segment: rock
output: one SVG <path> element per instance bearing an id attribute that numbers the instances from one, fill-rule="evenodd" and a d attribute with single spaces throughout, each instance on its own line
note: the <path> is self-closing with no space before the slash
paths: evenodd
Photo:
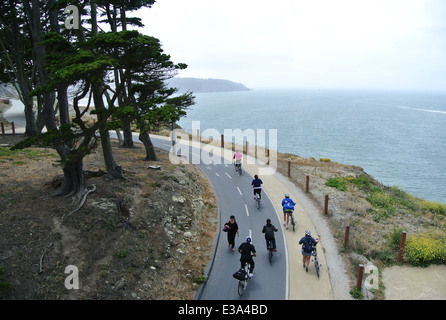
<path id="1" fill-rule="evenodd" d="M 185 202 L 186 200 L 185 198 L 181 196 L 173 195 L 172 197 L 172 201 L 174 202 L 181 203 L 181 204 Z"/>
<path id="2" fill-rule="evenodd" d="M 183 234 L 185 238 L 191 238 L 193 236 L 191 232 L 189 231 L 188 231 Z"/>
<path id="3" fill-rule="evenodd" d="M 125 284 L 125 280 L 126 279 L 122 278 L 121 279 L 117 281 L 113 287 L 112 287 L 114 291 L 116 291 L 122 288 Z"/>

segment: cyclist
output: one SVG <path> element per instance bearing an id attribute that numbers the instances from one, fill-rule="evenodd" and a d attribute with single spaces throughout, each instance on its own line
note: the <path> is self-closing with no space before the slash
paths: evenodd
<path id="1" fill-rule="evenodd" d="M 253 186 L 254 192 L 254 199 L 256 198 L 256 194 L 259 194 L 259 199 L 261 199 L 261 192 L 262 188 L 261 186 L 263 183 L 261 179 L 260 180 L 257 174 L 256 176 L 255 174 L 254 179 L 251 184 Z"/>
<path id="2" fill-rule="evenodd" d="M 274 232 L 276 232 L 279 230 L 273 225 L 272 225 L 271 221 L 269 218 L 266 220 L 266 224 L 263 228 L 261 233 L 265 233 L 265 238 L 267 246 L 267 250 L 268 248 L 268 241 L 271 241 L 273 245 L 273 251 L 277 253 L 275 237 Z"/>
<path id="3" fill-rule="evenodd" d="M 256 251 L 254 245 L 252 245 L 251 241 L 252 241 L 251 237 L 247 236 L 246 241 L 239 246 L 238 251 L 241 255 L 240 262 L 241 262 L 241 266 L 242 270 L 245 266 L 246 262 L 250 263 L 249 277 L 252 277 L 253 275 L 254 266 L 254 262 L 252 258 L 254 256 L 256 256 Z"/>
<path id="4" fill-rule="evenodd" d="M 289 194 L 285 194 L 285 198 L 283 199 L 281 204 L 282 204 L 283 209 L 284 219 L 283 225 L 288 229 L 289 220 L 290 214 L 292 214 L 294 211 L 294 206 L 297 204 L 290 198 Z"/>
<path id="5" fill-rule="evenodd" d="M 235 165 L 237 168 L 237 166 L 241 167 L 242 154 L 237 151 L 239 150 L 236 150 L 235 154 L 233 156 L 233 160 L 235 160 Z"/>
<path id="6" fill-rule="evenodd" d="M 308 230 L 305 231 L 305 236 L 301 238 L 300 242 L 299 240 L 299 245 L 302 245 L 302 249 L 301 251 L 303 258 L 303 266 L 306 270 L 307 273 L 308 271 L 308 267 L 310 262 L 310 258 L 312 254 L 313 248 L 313 246 L 316 246 L 319 241 L 319 237 L 316 241 L 311 235 L 311 232 Z"/>

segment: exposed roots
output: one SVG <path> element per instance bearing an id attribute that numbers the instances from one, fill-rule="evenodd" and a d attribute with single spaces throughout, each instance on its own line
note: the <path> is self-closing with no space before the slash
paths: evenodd
<path id="1" fill-rule="evenodd" d="M 93 189 L 88 190 L 83 194 L 82 199 L 78 207 L 66 215 L 69 216 L 76 212 L 82 208 L 85 202 L 88 195 L 96 190 L 96 187 L 93 183 L 92 188 Z M 63 219 L 65 215 L 64 215 L 62 219 Z"/>

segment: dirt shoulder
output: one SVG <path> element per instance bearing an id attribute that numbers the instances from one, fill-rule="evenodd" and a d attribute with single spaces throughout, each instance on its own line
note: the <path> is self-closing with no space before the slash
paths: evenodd
<path id="1" fill-rule="evenodd" d="M 90 194 L 83 208 L 77 212 L 68 215 L 76 207 L 71 198 L 55 198 L 50 196 L 62 185 L 62 173 L 55 150 L 34 148 L 9 155 L 3 153 L 0 158 L 0 298 L 8 299 L 193 299 L 196 290 L 201 282 L 210 257 L 216 230 L 217 213 L 213 191 L 203 174 L 193 165 L 171 165 L 166 151 L 158 151 L 161 162 L 148 162 L 143 160 L 144 152 L 141 148 L 124 149 L 114 145 L 115 160 L 122 165 L 127 180 L 107 181 L 104 172 L 101 149 L 85 158 L 84 165 L 88 186 L 96 185 L 96 191 Z M 71 272 L 64 273 L 67 266 L 76 266 L 79 272 L 79 290 L 69 290 L 65 289 L 65 282 Z M 118 211 L 116 202 L 120 198 L 131 212 L 128 222 Z M 12 143 L 21 136 L 0 137 L 0 144 Z M 149 165 L 161 165 L 160 170 L 148 169 Z"/>

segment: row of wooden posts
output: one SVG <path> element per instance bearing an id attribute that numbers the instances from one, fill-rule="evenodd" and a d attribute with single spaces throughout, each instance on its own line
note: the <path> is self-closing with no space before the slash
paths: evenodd
<path id="1" fill-rule="evenodd" d="M 324 203 L 323 214 L 326 215 L 328 214 L 328 206 L 329 196 L 325 195 L 324 199 Z M 309 187 L 310 179 L 308 175 L 306 176 L 305 189 L 306 193 L 309 193 Z M 292 161 L 288 160 L 287 167 L 287 175 L 289 179 L 291 176 L 291 162 Z M 225 145 L 224 136 L 225 135 L 221 134 L 221 148 L 224 148 Z M 249 143 L 247 140 L 245 143 L 245 154 L 248 154 Z M 199 129 L 197 129 L 197 141 L 201 143 L 201 138 Z M 269 150 L 270 149 L 266 148 L 266 155 L 265 155 L 269 163 Z M 257 158 L 257 149 L 255 146 L 255 158 Z"/>
<path id="2" fill-rule="evenodd" d="M 4 122 L 2 122 L 0 123 L 2 136 L 4 136 L 6 132 Z M 13 122 L 11 122 L 12 130 L 12 134 L 15 135 L 15 123 Z"/>
<path id="3" fill-rule="evenodd" d="M 403 256 L 406 239 L 406 231 L 402 231 L 400 246 L 398 253 L 398 261 L 403 262 Z M 358 270 L 358 275 L 356 287 L 360 290 L 362 287 L 363 276 L 364 270 L 364 265 L 360 263 Z M 350 226 L 348 224 L 345 228 L 344 241 L 344 248 L 346 248 L 348 244 L 350 230 Z M 324 203 L 323 214 L 327 216 L 328 210 L 328 206 L 329 196 L 325 195 L 324 199 Z M 287 167 L 287 174 L 288 178 L 291 178 L 291 162 L 292 161 L 288 160 Z M 305 190 L 306 193 L 309 193 L 309 180 L 310 180 L 308 175 L 306 175 Z M 224 137 L 225 136 L 221 135 L 221 147 L 224 148 Z M 248 154 L 248 141 L 246 141 L 245 153 Z M 197 132 L 198 141 L 202 141 L 201 140 L 198 129 Z M 266 156 L 269 157 L 269 149 L 266 149 Z M 257 148 L 255 148 L 255 157 L 257 157 Z"/>

